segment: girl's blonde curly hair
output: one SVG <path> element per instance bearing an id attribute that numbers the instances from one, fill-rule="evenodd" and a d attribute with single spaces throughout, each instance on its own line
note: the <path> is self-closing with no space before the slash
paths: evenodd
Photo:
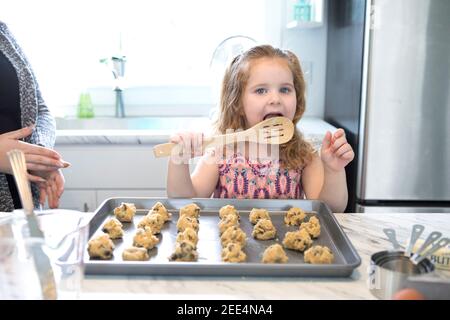
<path id="1" fill-rule="evenodd" d="M 302 70 L 298 59 L 295 54 L 287 50 L 283 50 L 267 45 L 260 45 L 252 48 L 234 58 L 225 73 L 222 84 L 220 100 L 220 111 L 218 119 L 215 124 L 215 128 L 219 133 L 224 134 L 227 129 L 246 129 L 246 120 L 242 101 L 242 97 L 249 78 L 249 72 L 252 62 L 261 58 L 280 58 L 286 61 L 293 75 L 293 79 L 297 100 L 297 104 L 293 122 L 295 126 L 301 118 L 305 110 L 305 83 Z M 280 146 L 280 158 L 282 166 L 288 169 L 294 169 L 301 168 L 308 164 L 313 158 L 314 149 L 308 142 L 304 140 L 303 136 L 296 128 L 293 138 L 288 142 Z"/>

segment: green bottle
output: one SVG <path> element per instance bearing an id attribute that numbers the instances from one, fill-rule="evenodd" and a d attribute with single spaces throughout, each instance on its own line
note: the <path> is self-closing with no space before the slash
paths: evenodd
<path id="1" fill-rule="evenodd" d="M 94 116 L 94 110 L 90 94 L 86 92 L 84 92 L 80 94 L 80 96 L 77 110 L 77 114 L 78 118 L 93 118 Z"/>

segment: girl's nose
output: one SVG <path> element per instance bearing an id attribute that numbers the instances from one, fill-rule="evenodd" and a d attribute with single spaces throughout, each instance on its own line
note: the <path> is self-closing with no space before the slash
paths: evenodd
<path id="1" fill-rule="evenodd" d="M 269 100 L 269 104 L 279 104 L 280 102 L 280 97 L 278 93 L 279 92 L 274 92 L 270 95 Z"/>

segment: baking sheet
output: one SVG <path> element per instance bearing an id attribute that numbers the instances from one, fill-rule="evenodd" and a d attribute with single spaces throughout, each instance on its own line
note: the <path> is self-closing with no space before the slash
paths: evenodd
<path id="1" fill-rule="evenodd" d="M 325 204 L 319 201 L 301 200 L 270 200 L 202 199 L 133 198 L 111 198 L 104 201 L 102 205 L 97 209 L 90 223 L 90 232 L 89 239 L 101 233 L 101 228 L 105 221 L 114 216 L 113 211 L 122 202 L 134 203 L 137 209 L 137 213 L 132 223 L 123 223 L 124 235 L 123 239 L 114 240 L 115 246 L 113 260 L 91 260 L 86 252 L 85 269 L 86 274 L 156 275 L 195 275 L 274 276 L 316 276 L 339 277 L 350 276 L 354 269 L 360 265 L 361 260 L 358 254 L 329 209 Z M 331 249 L 335 258 L 333 264 L 323 265 L 306 264 L 302 253 L 288 249 L 284 249 L 290 260 L 284 264 L 265 264 L 261 262 L 262 254 L 267 247 L 275 243 L 281 244 L 286 232 L 298 230 L 298 226 L 285 226 L 284 221 L 284 216 L 287 210 L 292 207 L 299 207 L 306 211 L 309 216 L 315 215 L 320 221 L 321 227 L 321 236 L 313 241 L 313 245 L 325 245 Z M 122 251 L 132 244 L 137 224 L 154 204 L 159 201 L 172 213 L 172 222 L 166 222 L 159 236 L 161 242 L 154 248 L 149 251 L 150 259 L 146 261 L 122 261 Z M 221 245 L 218 224 L 220 220 L 218 212 L 220 208 L 228 204 L 233 205 L 239 211 L 241 218 L 240 228 L 247 234 L 247 245 L 243 248 L 247 256 L 247 261 L 243 263 L 229 263 L 221 261 Z M 178 209 L 190 203 L 196 203 L 201 209 L 199 221 L 200 227 L 198 234 L 199 238 L 197 249 L 199 257 L 197 262 L 183 262 L 169 261 L 169 257 L 174 250 L 177 233 L 176 223 L 179 217 Z M 256 240 L 251 235 L 254 226 L 248 221 L 248 215 L 252 208 L 264 208 L 269 211 L 272 221 L 277 230 L 277 238 L 273 240 Z"/>

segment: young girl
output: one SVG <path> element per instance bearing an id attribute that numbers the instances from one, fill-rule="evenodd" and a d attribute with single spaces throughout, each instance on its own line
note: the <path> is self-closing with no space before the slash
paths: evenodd
<path id="1" fill-rule="evenodd" d="M 173 153 L 169 161 L 167 191 L 169 197 L 205 198 L 213 196 L 220 198 L 279 198 L 320 199 L 327 203 L 334 212 L 343 212 L 346 206 L 348 197 L 346 184 L 345 167 L 354 157 L 354 153 L 347 141 L 343 129 L 339 129 L 333 134 L 326 132 L 319 156 L 297 129 L 290 141 L 279 146 L 279 157 L 272 157 L 277 152 L 269 154 L 270 159 L 254 161 L 247 155 L 256 149 L 247 142 L 242 148 L 224 147 L 226 157 L 218 149 L 205 151 L 202 147 L 203 133 L 179 133 L 171 137 L 171 142 L 178 144 L 179 153 Z M 221 92 L 220 115 L 216 125 L 218 134 L 224 134 L 232 130 L 245 130 L 270 117 L 279 116 L 287 117 L 296 125 L 305 111 L 305 82 L 299 61 L 293 53 L 266 45 L 253 47 L 233 60 L 225 73 Z M 198 156 L 202 156 L 192 175 L 189 171 L 189 159 Z"/>

